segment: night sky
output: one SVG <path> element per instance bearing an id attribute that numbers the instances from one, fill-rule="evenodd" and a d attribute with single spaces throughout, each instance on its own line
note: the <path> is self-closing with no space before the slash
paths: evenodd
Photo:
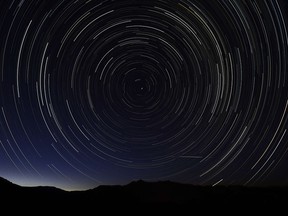
<path id="1" fill-rule="evenodd" d="M 165 180 L 202 185 L 288 185 L 288 48 L 288 1 L 284 0 L 140 0 L 63 0 L 59 1 L 41 0 L 0 0 L 0 176 L 22 185 L 51 185 L 70 190 L 92 188 L 102 184 L 124 184 L 140 179 L 151 181 Z"/>

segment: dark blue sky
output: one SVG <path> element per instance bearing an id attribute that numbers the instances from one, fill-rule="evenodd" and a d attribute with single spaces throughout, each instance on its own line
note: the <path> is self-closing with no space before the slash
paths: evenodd
<path id="1" fill-rule="evenodd" d="M 288 185 L 288 176 L 286 170 L 288 145 L 287 122 L 288 109 L 287 64 L 288 31 L 287 4 L 285 0 L 225 1 L 221 0 L 209 1 L 184 0 L 118 1 L 67 1 L 5 0 L 0 2 L 0 176 L 22 185 L 52 185 L 66 189 L 86 189 L 102 184 L 124 184 L 136 179 L 142 179 L 151 181 L 166 180 L 204 185 L 229 184 L 252 185 Z"/>

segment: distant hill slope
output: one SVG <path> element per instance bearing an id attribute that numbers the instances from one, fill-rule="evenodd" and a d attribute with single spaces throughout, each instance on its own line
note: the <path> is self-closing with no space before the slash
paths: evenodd
<path id="1" fill-rule="evenodd" d="M 0 193 L 11 191 L 11 192 L 13 191 L 17 192 L 15 191 L 18 191 L 21 187 L 1 177 L 0 178 Z"/>
<path id="2" fill-rule="evenodd" d="M 288 187 L 257 188 L 238 186 L 196 186 L 166 181 L 162 182 L 152 182 L 136 181 L 124 186 L 100 186 L 96 188 L 85 191 L 77 191 L 69 192 L 53 187 L 22 187 L 12 183 L 0 177 L 0 193 L 1 199 L 7 202 L 13 201 L 13 203 L 19 202 L 38 203 L 49 203 L 49 205 L 69 205 L 70 207 L 74 205 L 81 206 L 93 206 L 100 203 L 186 203 L 190 203 L 196 206 L 199 205 L 216 204 L 225 205 L 229 204 L 234 205 L 249 205 L 253 206 L 258 205 L 268 205 L 275 204 L 280 205 L 288 203 Z"/>

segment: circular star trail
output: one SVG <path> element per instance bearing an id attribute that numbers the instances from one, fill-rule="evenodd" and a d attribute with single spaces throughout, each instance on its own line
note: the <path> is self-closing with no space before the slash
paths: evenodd
<path id="1" fill-rule="evenodd" d="M 169 180 L 204 185 L 229 184 L 252 185 L 271 184 L 282 185 L 288 182 L 285 166 L 288 162 L 287 127 L 288 103 L 287 72 L 287 21 L 288 4 L 283 0 L 269 0 L 197 1 L 191 0 L 111 1 L 44 1 L 7 0 L 1 1 L 0 38 L 0 55 L 0 175 L 23 184 L 46 184 L 69 188 L 86 188 L 100 184 L 121 184 L 135 179 L 156 180 Z"/>

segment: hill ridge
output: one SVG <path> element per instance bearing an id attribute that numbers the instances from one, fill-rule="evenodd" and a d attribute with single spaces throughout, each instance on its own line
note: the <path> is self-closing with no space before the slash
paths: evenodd
<path id="1" fill-rule="evenodd" d="M 288 187 L 277 187 L 261 188 L 241 186 L 198 186 L 190 184 L 179 183 L 171 181 L 162 181 L 150 182 L 141 180 L 133 181 L 125 185 L 102 185 L 88 190 L 80 191 L 67 191 L 54 187 L 47 186 L 27 187 L 23 187 L 15 184 L 5 179 L 0 177 L 0 192 L 1 196 L 6 198 L 6 201 L 20 202 L 27 201 L 31 203 L 44 202 L 57 205 L 67 203 L 81 205 L 85 205 L 96 203 L 121 203 L 125 202 L 132 203 L 163 203 L 167 202 L 180 203 L 191 203 L 196 204 L 208 203 L 212 204 L 219 203 L 248 205 L 253 204 L 279 204 L 288 202 Z"/>

